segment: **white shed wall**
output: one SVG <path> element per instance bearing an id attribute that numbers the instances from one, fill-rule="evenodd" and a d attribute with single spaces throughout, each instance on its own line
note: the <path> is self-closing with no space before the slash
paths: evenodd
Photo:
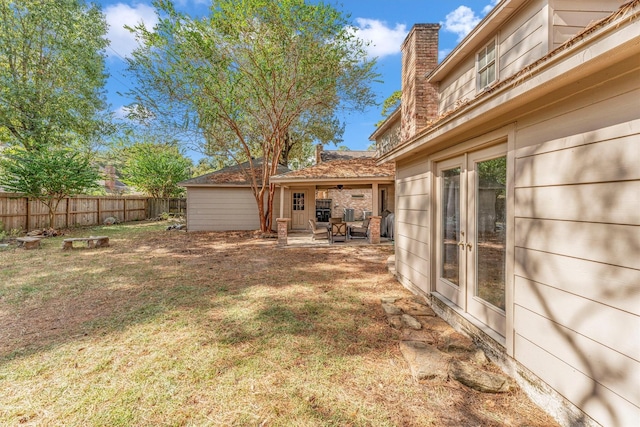
<path id="1" fill-rule="evenodd" d="M 242 187 L 236 188 L 214 187 L 188 187 L 187 192 L 187 226 L 189 231 L 221 231 L 244 230 L 257 230 L 261 227 L 256 202 L 250 188 Z M 279 201 L 279 195 L 276 191 L 274 202 L 275 213 L 273 217 L 274 221 L 278 217 Z"/>

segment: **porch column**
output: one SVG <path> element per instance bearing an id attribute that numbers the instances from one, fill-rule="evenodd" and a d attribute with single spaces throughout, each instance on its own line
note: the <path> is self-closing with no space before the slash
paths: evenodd
<path id="1" fill-rule="evenodd" d="M 378 183 L 372 183 L 372 215 L 375 216 L 382 214 L 379 211 L 379 196 Z"/>
<path id="2" fill-rule="evenodd" d="M 288 223 L 290 220 L 290 218 L 276 218 L 277 225 L 278 239 L 278 246 L 286 246 L 288 243 Z"/>
<path id="3" fill-rule="evenodd" d="M 280 187 L 280 192 L 279 209 L 280 209 L 278 218 L 284 218 L 284 202 L 285 192 L 285 188 L 282 184 Z"/>
<path id="4" fill-rule="evenodd" d="M 380 233 L 381 219 L 382 217 L 378 215 L 370 216 L 369 231 L 369 244 L 380 244 Z"/>

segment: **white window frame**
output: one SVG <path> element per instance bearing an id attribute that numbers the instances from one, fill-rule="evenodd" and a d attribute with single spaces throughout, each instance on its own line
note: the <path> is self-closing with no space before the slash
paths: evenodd
<path id="1" fill-rule="evenodd" d="M 476 55 L 476 81 L 477 91 L 481 92 L 498 80 L 498 53 L 497 38 L 494 38 L 481 49 Z M 494 75 L 490 78 L 491 71 Z"/>

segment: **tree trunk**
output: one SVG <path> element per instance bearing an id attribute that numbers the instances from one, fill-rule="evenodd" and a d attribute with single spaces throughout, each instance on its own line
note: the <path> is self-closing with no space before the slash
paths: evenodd
<path id="1" fill-rule="evenodd" d="M 274 184 L 270 184 L 269 189 L 268 198 L 267 227 L 269 232 L 273 227 L 273 203 L 275 191 L 275 186 Z"/>
<path id="2" fill-rule="evenodd" d="M 288 167 L 289 155 L 293 147 L 293 141 L 291 140 L 290 133 L 286 132 L 284 135 L 284 139 L 283 146 L 279 160 L 279 164 L 283 166 Z"/>
<path id="3" fill-rule="evenodd" d="M 57 208 L 61 200 L 62 199 L 57 199 L 59 200 L 50 200 L 47 202 L 42 202 L 48 207 L 49 213 L 48 212 L 49 219 L 49 228 L 55 229 L 55 213 L 57 212 Z"/>

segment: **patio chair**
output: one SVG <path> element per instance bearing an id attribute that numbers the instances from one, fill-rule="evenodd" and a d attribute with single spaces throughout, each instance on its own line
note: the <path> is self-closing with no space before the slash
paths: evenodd
<path id="1" fill-rule="evenodd" d="M 335 223 L 331 224 L 330 235 L 330 239 L 331 243 L 339 241 L 345 242 L 347 238 L 347 224 L 343 222 L 341 223 Z"/>
<path id="2" fill-rule="evenodd" d="M 368 228 L 369 230 L 369 225 L 370 219 L 366 218 L 363 222 L 361 226 L 355 226 L 357 225 L 351 226 L 349 228 L 349 236 L 352 238 L 367 238 L 369 233 Z"/>
<path id="3" fill-rule="evenodd" d="M 312 240 L 321 239 L 328 239 L 329 237 L 329 233 L 328 229 L 324 228 L 325 227 L 317 228 L 315 219 L 309 219 L 310 228 L 312 232 Z"/>

